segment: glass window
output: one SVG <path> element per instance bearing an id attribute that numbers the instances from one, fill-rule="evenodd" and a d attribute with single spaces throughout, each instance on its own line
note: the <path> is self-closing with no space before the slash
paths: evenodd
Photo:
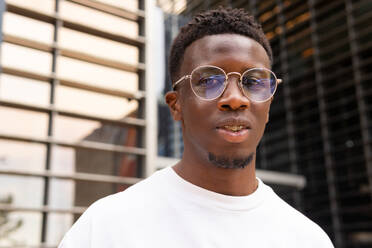
<path id="1" fill-rule="evenodd" d="M 49 44 L 53 43 L 53 31 L 54 27 L 51 24 L 39 21 L 19 15 L 7 12 L 5 12 L 3 17 L 4 19 L 3 33 L 13 35 Z"/>
<path id="2" fill-rule="evenodd" d="M 72 175 L 75 172 L 96 174 L 101 175 L 112 175 L 128 177 L 133 177 L 137 176 L 137 164 L 136 156 L 111 152 L 77 148 L 66 148 L 57 146 L 53 148 L 52 171 L 64 171 L 66 174 L 68 169 Z M 123 190 L 129 185 L 124 185 L 108 183 L 84 181 L 53 180 L 51 184 L 50 199 L 50 205 L 57 207 L 62 206 L 66 207 L 77 206 L 88 206 L 96 200 L 109 194 L 115 193 Z M 111 131 L 102 128 L 98 136 L 91 135 L 91 138 L 102 139 L 110 136 Z M 126 145 L 130 144 L 130 139 L 124 139 L 121 137 L 115 137 L 115 139 Z M 133 132 L 131 135 L 133 139 Z"/>
<path id="3" fill-rule="evenodd" d="M 42 206 L 43 193 L 44 183 L 42 178 L 34 177 L 25 177 L 9 175 L 0 175 L 0 200 L 8 197 L 12 197 L 12 205 L 16 206 L 29 207 L 38 207 Z"/>
<path id="4" fill-rule="evenodd" d="M 79 5 L 65 1 L 60 2 L 60 11 L 61 17 L 67 20 L 77 22 L 81 24 L 102 30 L 115 33 L 129 37 L 136 38 L 138 35 L 138 24 L 135 22 L 126 20 L 122 18 L 89 8 Z"/>
<path id="5" fill-rule="evenodd" d="M 86 83 L 90 85 L 98 86 L 106 88 L 121 90 L 126 92 L 130 92 L 135 93 L 138 89 L 138 76 L 136 73 L 132 73 L 111 68 L 90 63 L 68 58 L 61 56 L 57 58 L 57 75 L 62 78 Z"/>
<path id="6" fill-rule="evenodd" d="M 55 126 L 54 137 L 59 140 L 62 140 L 72 142 L 78 142 L 83 140 L 101 126 L 100 122 L 74 118 L 67 117 L 61 116 L 57 116 L 55 119 Z M 64 158 L 65 162 L 67 162 L 66 160 L 71 157 L 70 154 L 66 154 L 68 158 Z M 68 166 L 70 171 L 75 168 Z M 66 153 L 66 151 L 62 151 L 58 151 L 61 152 Z M 63 169 L 58 167 L 58 171 L 59 170 Z"/>
<path id="7" fill-rule="evenodd" d="M 112 175 L 128 177 L 132 177 L 137 175 L 136 164 L 136 155 L 126 154 L 106 151 L 102 151 L 79 148 L 65 148 L 57 146 L 53 148 L 52 169 L 54 171 L 72 174 L 76 172 L 90 173 L 104 175 Z M 134 145 L 136 141 L 135 130 L 122 130 L 106 129 L 103 127 L 97 132 L 91 134 L 86 140 L 94 140 L 105 143 L 113 143 L 118 145 L 122 144 L 128 146 Z"/>
<path id="8" fill-rule="evenodd" d="M 99 199 L 112 194 L 122 191 L 117 184 L 111 183 L 99 183 L 87 181 L 78 181 L 76 182 L 75 199 L 75 205 L 78 206 L 83 207 L 87 207 L 91 205 L 91 204 Z"/>
<path id="9" fill-rule="evenodd" d="M 48 226 L 46 243 L 50 244 L 52 246 L 58 246 L 58 245 L 64 236 L 65 234 L 70 228 L 73 223 L 74 219 L 72 214 L 49 213 L 48 216 L 47 226 Z"/>
<path id="10" fill-rule="evenodd" d="M 11 44 L 4 42 L 2 45 L 2 65 L 16 68 L 33 72 L 35 73 L 50 74 L 51 68 L 52 57 L 50 53 L 43 52 L 33 49 Z"/>
<path id="11" fill-rule="evenodd" d="M 62 86 L 59 86 L 57 90 L 56 97 L 56 105 L 60 108 L 64 110 L 77 112 L 95 116 L 102 117 L 119 120 L 129 115 L 137 110 L 138 104 L 136 100 L 129 101 L 126 99 L 120 97 L 116 97 L 97 93 L 85 91 Z"/>
<path id="12" fill-rule="evenodd" d="M 53 146 L 52 149 L 51 166 L 51 170 L 54 172 L 71 173 L 75 172 L 75 149 L 71 148 L 57 146 Z M 69 130 L 72 131 L 74 130 Z"/>
<path id="13" fill-rule="evenodd" d="M 35 105 L 45 106 L 49 105 L 50 91 L 50 83 L 42 82 L 25 78 L 4 74 L 0 74 L 0 97 L 3 99 L 20 102 L 27 103 Z"/>
<path id="14" fill-rule="evenodd" d="M 0 169 L 6 169 L 28 171 L 43 171 L 45 166 L 46 146 L 41 144 L 37 144 L 21 142 L 5 140 L 0 140 Z"/>
<path id="15" fill-rule="evenodd" d="M 90 173 L 102 175 L 110 175 L 128 177 L 134 177 L 137 175 L 136 166 L 136 156 L 134 155 L 113 152 L 103 151 L 94 151 L 87 149 L 83 149 L 79 148 L 75 150 L 75 154 L 76 168 L 77 172 Z M 108 184 L 106 183 L 90 182 L 88 183 L 103 184 Z"/>
<path id="16" fill-rule="evenodd" d="M 41 213 L 35 213 L 15 212 L 6 213 L 9 218 L 7 223 L 11 226 L 18 225 L 19 227 L 9 234 L 7 237 L 0 239 L 0 247 L 21 247 L 36 246 L 40 244 L 41 230 L 42 217 Z"/>
<path id="17" fill-rule="evenodd" d="M 84 33 L 65 28 L 61 28 L 59 32 L 59 44 L 61 47 L 83 52 L 104 58 L 129 63 L 135 65 L 138 63 L 138 57 L 139 55 L 137 47 L 132 46 L 117 42 Z"/>
<path id="18" fill-rule="evenodd" d="M 61 179 L 56 179 L 52 178 L 51 180 L 50 178 L 49 193 L 49 206 L 55 208 L 59 208 L 68 209 L 72 207 L 73 207 L 74 201 L 75 182 L 71 180 Z"/>
<path id="19" fill-rule="evenodd" d="M 61 116 L 57 116 L 55 120 L 55 129 L 54 136 L 59 140 L 70 142 L 77 143 L 84 140 L 118 145 L 132 146 L 136 146 L 136 135 L 135 128 L 122 127 L 109 124 L 104 124 L 94 121 L 68 117 Z M 62 150 L 57 151 L 65 155 L 61 156 L 61 158 L 64 163 L 73 163 L 74 157 L 69 152 Z M 66 171 L 66 169 L 63 164 L 60 165 L 53 169 L 59 170 Z M 76 167 L 68 165 L 68 171 L 73 171 Z"/>
<path id="20" fill-rule="evenodd" d="M 53 0 L 34 0 L 30 1 L 20 0 L 6 0 L 6 2 L 29 9 L 36 10 L 36 11 L 45 13 L 49 14 L 53 14 L 54 12 L 55 1 Z"/>
<path id="21" fill-rule="evenodd" d="M 123 1 L 111 0 L 98 0 L 96 1 L 100 2 L 114 6 L 125 9 L 129 10 L 134 11 L 138 10 L 138 0 L 127 0 Z"/>
<path id="22" fill-rule="evenodd" d="M 0 132 L 11 135 L 19 135 L 28 137 L 43 138 L 47 136 L 47 132 L 48 116 L 44 113 L 40 113 L 13 108 L 5 107 L 0 107 Z"/>

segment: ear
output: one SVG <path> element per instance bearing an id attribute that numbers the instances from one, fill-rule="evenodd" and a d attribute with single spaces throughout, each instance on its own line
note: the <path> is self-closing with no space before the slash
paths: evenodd
<path id="1" fill-rule="evenodd" d="M 179 93 L 175 91 L 169 91 L 171 92 L 167 92 L 165 96 L 165 100 L 169 107 L 169 108 L 174 120 L 176 121 L 180 121 L 181 119 L 181 108 L 179 102 Z"/>
<path id="2" fill-rule="evenodd" d="M 267 114 L 266 121 L 266 125 L 269 121 L 270 107 L 273 101 L 274 97 L 273 96 L 270 100 L 270 103 L 269 108 Z"/>

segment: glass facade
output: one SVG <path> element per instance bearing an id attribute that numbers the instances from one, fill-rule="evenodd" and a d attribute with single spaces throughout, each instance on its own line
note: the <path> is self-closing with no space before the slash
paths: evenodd
<path id="1" fill-rule="evenodd" d="M 123 190 L 144 176 L 144 163 L 147 153 L 143 135 L 146 123 L 144 106 L 146 93 L 145 70 L 144 1 L 116 1 L 104 0 L 96 1 L 74 0 L 69 1 L 49 0 L 26 1 L 20 0 L 0 1 L 4 8 L 1 12 L 2 26 L 0 95 L 0 247 L 38 247 L 42 245 L 54 248 L 78 216 L 96 199 Z"/>

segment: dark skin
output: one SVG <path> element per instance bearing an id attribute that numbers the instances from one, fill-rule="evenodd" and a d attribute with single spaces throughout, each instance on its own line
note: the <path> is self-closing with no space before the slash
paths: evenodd
<path id="1" fill-rule="evenodd" d="M 236 196 L 242 196 L 251 194 L 258 188 L 255 172 L 255 155 L 257 146 L 263 135 L 265 126 L 268 121 L 271 99 L 262 103 L 253 102 L 243 95 L 238 86 L 236 75 L 228 78 L 228 85 L 221 97 L 211 101 L 206 101 L 197 97 L 191 90 L 189 80 L 185 80 L 178 86 L 176 91 L 168 92 L 165 98 L 175 121 L 180 121 L 182 125 L 184 145 L 184 151 L 182 159 L 173 167 L 177 174 L 191 183 L 208 190 L 227 195 Z M 241 73 L 248 69 L 256 67 L 270 69 L 270 61 L 265 50 L 259 43 L 247 37 L 235 34 L 220 34 L 207 36 L 195 41 L 186 49 L 183 62 L 177 79 L 185 75 L 189 75 L 194 68 L 201 65 L 211 65 L 218 66 L 227 72 L 237 72 Z M 232 141 L 221 133 L 218 127 L 226 123 L 237 120 L 244 122 L 248 127 L 244 140 Z M 252 156 L 250 163 L 243 168 L 226 169 L 217 167 L 207 158 L 210 153 L 232 160 L 237 159 L 242 159 Z"/>

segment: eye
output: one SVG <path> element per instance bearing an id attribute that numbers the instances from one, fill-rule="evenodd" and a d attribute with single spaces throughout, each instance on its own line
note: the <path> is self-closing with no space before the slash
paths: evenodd
<path id="1" fill-rule="evenodd" d="M 198 82 L 198 87 L 209 88 L 215 87 L 219 86 L 224 83 L 224 76 L 222 75 L 212 75 L 212 76 L 201 78 Z"/>
<path id="2" fill-rule="evenodd" d="M 243 86 L 248 87 L 258 86 L 262 84 L 261 80 L 257 78 L 253 77 L 243 77 L 242 82 Z"/>

